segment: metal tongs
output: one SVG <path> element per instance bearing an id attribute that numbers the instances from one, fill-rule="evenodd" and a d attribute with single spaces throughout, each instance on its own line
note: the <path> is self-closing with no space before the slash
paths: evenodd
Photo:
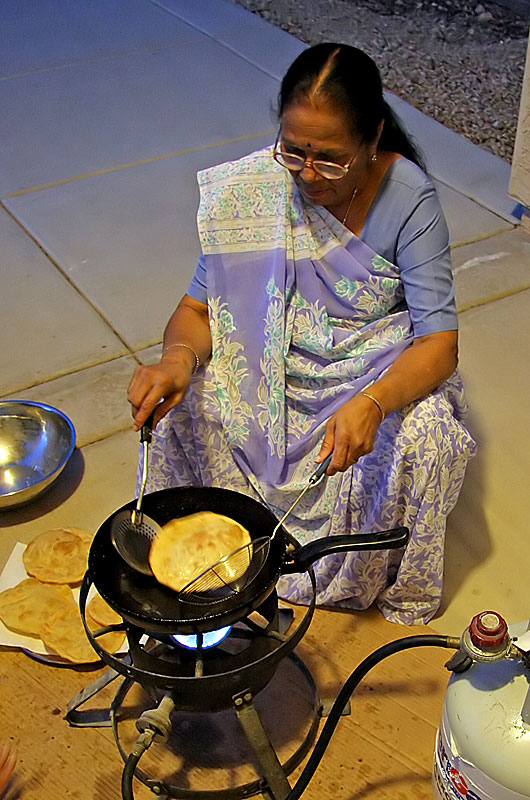
<path id="1" fill-rule="evenodd" d="M 313 473 L 308 480 L 307 484 L 274 528 L 270 538 L 272 539 L 287 518 L 309 489 L 315 486 L 323 480 L 326 471 L 331 461 L 332 454 L 331 452 Z"/>
<path id="2" fill-rule="evenodd" d="M 308 490 L 318 484 L 323 478 L 332 457 L 331 453 L 318 467 L 308 480 L 307 484 L 274 528 L 270 536 L 259 537 L 240 547 L 225 556 L 202 572 L 181 590 L 181 594 L 186 595 L 190 602 L 198 601 L 206 594 L 220 590 L 225 589 L 234 594 L 239 592 L 253 580 L 261 570 L 268 555 L 271 541 L 286 519 Z M 298 542 L 285 530 L 285 537 L 290 546 L 298 546 Z M 249 571 L 253 564 L 255 569 Z"/>

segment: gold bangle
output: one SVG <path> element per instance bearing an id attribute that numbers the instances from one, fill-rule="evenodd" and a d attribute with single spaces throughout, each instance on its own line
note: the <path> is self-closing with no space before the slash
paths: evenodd
<path id="1" fill-rule="evenodd" d="M 365 391 L 361 391 L 359 394 L 368 398 L 376 405 L 381 415 L 381 419 L 380 423 L 382 423 L 385 418 L 385 412 L 381 404 L 376 397 Z"/>
<path id="2" fill-rule="evenodd" d="M 200 366 L 200 360 L 197 354 L 194 349 L 190 346 L 186 344 L 182 343 L 174 343 L 164 348 L 163 350 L 162 357 L 169 349 L 176 347 L 182 347 L 188 349 L 193 355 L 195 359 L 195 364 L 192 370 L 192 374 L 195 374 L 198 370 Z"/>

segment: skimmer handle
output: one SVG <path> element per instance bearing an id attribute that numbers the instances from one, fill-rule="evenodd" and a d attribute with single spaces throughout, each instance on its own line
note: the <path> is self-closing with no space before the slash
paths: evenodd
<path id="1" fill-rule="evenodd" d="M 312 485 L 316 484 L 322 478 L 328 467 L 331 461 L 332 457 L 332 453 L 331 452 L 317 468 L 314 472 L 309 479 L 309 484 Z"/>
<path id="2" fill-rule="evenodd" d="M 286 519 L 308 490 L 310 488 L 320 482 L 331 460 L 332 454 L 329 454 L 310 477 L 305 487 L 298 496 L 276 525 L 270 537 L 273 538 Z"/>
<path id="3" fill-rule="evenodd" d="M 153 411 L 146 420 L 141 428 L 140 435 L 140 442 L 149 444 L 151 443 L 153 423 L 154 411 Z"/>
<path id="4" fill-rule="evenodd" d="M 133 525 L 141 524 L 142 520 L 141 507 L 147 481 L 148 473 L 148 447 L 151 442 L 154 410 L 146 420 L 140 431 L 140 442 L 142 446 L 143 454 L 143 462 L 142 475 L 140 489 L 135 508 L 132 512 L 131 521 Z"/>

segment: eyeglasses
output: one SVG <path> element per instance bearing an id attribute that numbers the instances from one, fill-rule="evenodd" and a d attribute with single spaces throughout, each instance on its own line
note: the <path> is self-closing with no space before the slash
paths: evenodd
<path id="1" fill-rule="evenodd" d="M 329 180 L 336 180 L 342 178 L 346 175 L 356 158 L 358 153 L 353 156 L 347 164 L 343 165 L 333 162 L 308 159 L 296 154 L 277 149 L 281 133 L 279 130 L 276 139 L 273 152 L 273 159 L 283 167 L 289 170 L 299 172 L 308 164 L 319 175 Z"/>

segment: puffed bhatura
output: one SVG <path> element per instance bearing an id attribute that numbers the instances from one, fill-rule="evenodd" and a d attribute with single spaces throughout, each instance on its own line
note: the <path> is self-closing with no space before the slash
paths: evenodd
<path id="1" fill-rule="evenodd" d="M 56 585 L 42 583 L 34 578 L 26 578 L 16 585 L 0 593 L 0 618 L 6 627 L 22 635 L 39 637 L 44 621 L 56 612 L 77 611 L 77 606 L 73 598 L 71 589 L 65 585 Z"/>
<path id="2" fill-rule="evenodd" d="M 177 591 L 181 591 L 203 572 L 237 549 L 251 543 L 251 538 L 247 530 L 237 522 L 225 516 L 208 511 L 204 511 L 175 519 L 164 525 L 151 547 L 149 559 L 152 571 L 159 582 Z M 223 567 L 217 570 L 224 580 L 235 580 L 243 574 L 248 566 L 248 563 L 241 565 L 238 573 L 226 568 L 223 576 Z"/>
<path id="3" fill-rule="evenodd" d="M 85 531 L 77 528 L 58 528 L 43 532 L 32 540 L 27 546 L 23 556 L 23 562 L 27 572 L 39 580 L 47 583 L 68 584 L 80 583 L 87 569 L 87 562 L 92 536 Z"/>
<path id="4" fill-rule="evenodd" d="M 78 608 L 74 608 L 56 612 L 46 619 L 41 628 L 40 637 L 48 649 L 52 650 L 62 658 L 74 663 L 89 663 L 97 659 L 95 652 L 87 638 L 83 623 Z M 109 633 L 97 638 L 104 648 L 112 652 L 117 651 L 125 639 L 125 632 L 118 631 Z M 87 613 L 87 622 L 90 629 L 94 630 L 102 626 L 90 618 Z"/>
<path id="5" fill-rule="evenodd" d="M 100 626 L 104 626 L 122 623 L 122 617 L 109 606 L 99 593 L 96 593 L 87 605 L 87 614 Z"/>
<path id="6" fill-rule="evenodd" d="M 42 626 L 40 636 L 47 648 L 57 653 L 60 657 L 75 663 L 86 663 L 95 660 L 95 653 L 87 638 L 81 618 L 77 609 L 75 608 L 69 610 L 56 612 L 47 619 Z"/>
<path id="7" fill-rule="evenodd" d="M 61 528 L 47 531 L 36 537 L 27 547 L 22 558 L 26 569 L 32 576 L 21 581 L 15 586 L 0 592 L 0 619 L 7 628 L 19 634 L 40 638 L 49 650 L 53 651 L 61 658 L 74 663 L 87 663 L 97 661 L 97 655 L 87 638 L 77 603 L 69 584 L 79 583 L 86 570 L 88 553 L 92 538 L 86 531 L 76 528 Z M 122 619 L 97 592 L 87 605 L 86 622 L 91 631 L 110 625 L 122 623 Z M 125 630 L 107 632 L 96 639 L 106 651 L 114 653 L 120 649 L 125 639 Z"/>
<path id="8" fill-rule="evenodd" d="M 97 637 L 96 641 L 106 650 L 111 653 L 116 653 L 121 647 L 125 640 L 126 635 L 124 630 L 119 631 L 111 631 L 102 635 Z M 105 626 L 93 618 L 87 609 L 86 616 L 86 620 L 91 633 L 100 628 Z M 92 651 L 92 660 L 94 660 L 94 651 Z M 122 622 L 121 617 L 119 622 Z"/>

